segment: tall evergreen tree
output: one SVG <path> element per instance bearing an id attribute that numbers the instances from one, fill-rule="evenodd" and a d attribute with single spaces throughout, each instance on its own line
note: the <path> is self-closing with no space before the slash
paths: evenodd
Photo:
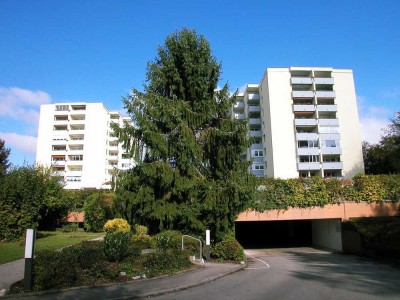
<path id="1" fill-rule="evenodd" d="M 220 240 L 223 236 L 234 228 L 234 222 L 238 214 L 245 209 L 254 189 L 252 178 L 247 172 L 248 163 L 241 161 L 240 156 L 249 144 L 246 134 L 247 130 L 245 122 L 231 119 L 228 114 L 235 97 L 230 95 L 228 85 L 224 85 L 222 89 L 216 91 L 221 72 L 221 66 L 213 55 L 206 39 L 192 30 L 184 29 L 167 37 L 164 46 L 159 46 L 156 59 L 148 63 L 146 81 L 143 92 L 134 89 L 130 95 L 123 99 L 125 106 L 135 125 L 114 128 L 120 139 L 133 156 L 143 159 L 135 168 L 120 176 L 117 183 L 115 207 L 117 211 L 131 222 L 148 225 L 153 232 L 164 228 L 198 232 L 210 228 L 215 240 Z"/>
<path id="2" fill-rule="evenodd" d="M 0 176 L 4 175 L 9 167 L 10 165 L 8 158 L 11 151 L 10 149 L 5 147 L 5 141 L 1 139 L 0 140 Z"/>

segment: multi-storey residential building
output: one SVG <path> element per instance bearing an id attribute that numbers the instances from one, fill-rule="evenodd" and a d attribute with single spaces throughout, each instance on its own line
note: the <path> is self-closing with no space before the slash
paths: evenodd
<path id="1" fill-rule="evenodd" d="M 237 95 L 237 101 L 231 111 L 234 118 L 248 120 L 249 134 L 253 142 L 247 153 L 247 159 L 251 161 L 251 172 L 258 177 L 266 176 L 278 178 L 288 178 L 317 176 L 324 177 L 351 177 L 364 171 L 357 106 L 353 75 L 352 71 L 344 69 L 291 67 L 292 68 L 268 68 L 259 84 L 248 84 L 244 92 Z"/>
<path id="2" fill-rule="evenodd" d="M 41 105 L 36 160 L 38 164 L 52 167 L 54 174 L 64 179 L 66 189 L 98 188 L 110 188 L 112 176 L 117 169 L 127 169 L 133 166 L 134 162 L 124 150 L 110 127 L 110 123 L 116 123 L 122 126 L 127 122 L 131 122 L 129 118 L 124 118 L 117 112 L 111 112 L 101 103 L 59 103 L 53 104 Z"/>

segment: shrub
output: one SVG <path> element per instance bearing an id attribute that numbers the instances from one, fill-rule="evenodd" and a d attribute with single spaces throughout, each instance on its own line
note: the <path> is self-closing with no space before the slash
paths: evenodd
<path id="1" fill-rule="evenodd" d="M 104 239 L 104 251 L 106 258 L 110 261 L 120 261 L 128 255 L 128 251 L 131 241 L 129 233 L 119 232 L 115 232 L 109 231 L 106 235 Z"/>
<path id="2" fill-rule="evenodd" d="M 138 235 L 148 235 L 148 229 L 147 227 L 142 225 L 136 224 L 135 227 L 135 234 Z"/>
<path id="3" fill-rule="evenodd" d="M 154 248 L 155 244 L 154 240 L 151 236 L 147 235 L 140 235 L 134 234 L 136 235 L 132 235 L 131 240 L 137 248 L 141 249 L 145 249 Z"/>
<path id="4" fill-rule="evenodd" d="M 99 192 L 88 197 L 84 205 L 85 220 L 84 225 L 85 230 L 95 232 L 100 232 L 103 228 L 103 227 L 107 220 L 112 219 L 111 205 L 112 203 L 113 195 L 115 195 L 111 193 Z"/>
<path id="5" fill-rule="evenodd" d="M 160 274 L 173 273 L 183 269 L 185 269 L 191 266 L 191 264 L 188 253 L 184 251 L 178 250 L 174 250 L 170 252 L 155 252 L 147 255 L 144 265 L 147 269 L 147 274 L 150 276 L 155 276 Z"/>
<path id="6" fill-rule="evenodd" d="M 35 290 L 45 290 L 53 288 L 63 288 L 72 286 L 76 280 L 77 276 L 76 266 L 77 262 L 76 249 L 69 247 L 61 251 L 57 251 L 45 250 L 37 253 L 34 262 L 33 282 Z"/>
<path id="7" fill-rule="evenodd" d="M 211 248 L 211 254 L 214 258 L 225 261 L 230 261 L 239 262 L 244 260 L 245 259 L 243 247 L 238 243 L 236 239 L 232 237 L 228 237 L 223 240 L 215 245 L 215 246 Z"/>
<path id="8" fill-rule="evenodd" d="M 169 245 L 170 237 L 169 237 L 166 235 L 158 235 L 156 238 L 156 246 L 157 250 L 164 252 L 169 248 Z"/>
<path id="9" fill-rule="evenodd" d="M 176 249 L 181 249 L 181 244 L 182 234 L 180 231 L 174 230 L 166 230 L 159 233 L 154 237 L 157 239 L 159 235 L 160 236 L 166 236 L 170 238 L 169 242 L 168 244 L 169 248 Z"/>
<path id="10" fill-rule="evenodd" d="M 130 232 L 131 228 L 131 227 L 127 221 L 121 218 L 115 218 L 117 219 L 113 219 L 106 222 L 103 228 L 106 232 L 112 231 L 113 232 Z"/>
<path id="11" fill-rule="evenodd" d="M 79 245 L 78 252 L 78 258 L 79 266 L 84 269 L 89 269 L 93 267 L 98 261 L 101 261 L 105 259 L 104 251 L 103 246 L 103 242 L 99 241 L 84 241 Z"/>
<path id="12" fill-rule="evenodd" d="M 70 224 L 62 226 L 61 231 L 64 232 L 74 232 L 78 231 L 78 225 L 75 223 L 70 223 Z"/>
<path id="13" fill-rule="evenodd" d="M 90 270 L 89 273 L 92 276 L 98 278 L 102 278 L 113 279 L 117 277 L 118 275 L 118 266 L 114 265 L 111 265 L 111 264 L 104 261 L 97 261 Z"/>

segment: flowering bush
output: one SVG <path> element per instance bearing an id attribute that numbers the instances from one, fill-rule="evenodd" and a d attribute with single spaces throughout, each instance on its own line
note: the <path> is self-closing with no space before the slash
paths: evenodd
<path id="1" fill-rule="evenodd" d="M 106 232 L 130 232 L 131 228 L 131 227 L 127 221 L 123 219 L 119 218 L 115 218 L 117 219 L 113 219 L 106 222 L 103 228 Z"/>
<path id="2" fill-rule="evenodd" d="M 147 227 L 142 225 L 136 224 L 135 227 L 135 234 L 138 235 L 148 235 L 148 229 Z"/>

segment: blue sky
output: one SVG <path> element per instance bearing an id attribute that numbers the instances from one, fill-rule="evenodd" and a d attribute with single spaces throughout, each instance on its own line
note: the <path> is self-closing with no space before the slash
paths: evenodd
<path id="1" fill-rule="evenodd" d="M 70 101 L 102 102 L 112 110 L 122 110 L 121 96 L 125 96 L 133 86 L 140 89 L 145 79 L 146 64 L 156 56 L 156 47 L 164 42 L 166 36 L 184 27 L 193 29 L 207 38 L 217 59 L 222 62 L 223 71 L 221 83 L 229 82 L 232 91 L 249 83 L 258 83 L 267 67 L 314 66 L 353 69 L 358 100 L 362 135 L 363 139 L 372 142 L 378 142 L 381 132 L 395 112 L 400 110 L 400 61 L 399 57 L 400 41 L 400 0 L 374 1 L 307 1 L 161 1 L 39 0 L 0 0 L 0 135 L 12 152 L 10 159 L 13 164 L 33 163 L 35 159 L 38 116 L 40 104 Z"/>

